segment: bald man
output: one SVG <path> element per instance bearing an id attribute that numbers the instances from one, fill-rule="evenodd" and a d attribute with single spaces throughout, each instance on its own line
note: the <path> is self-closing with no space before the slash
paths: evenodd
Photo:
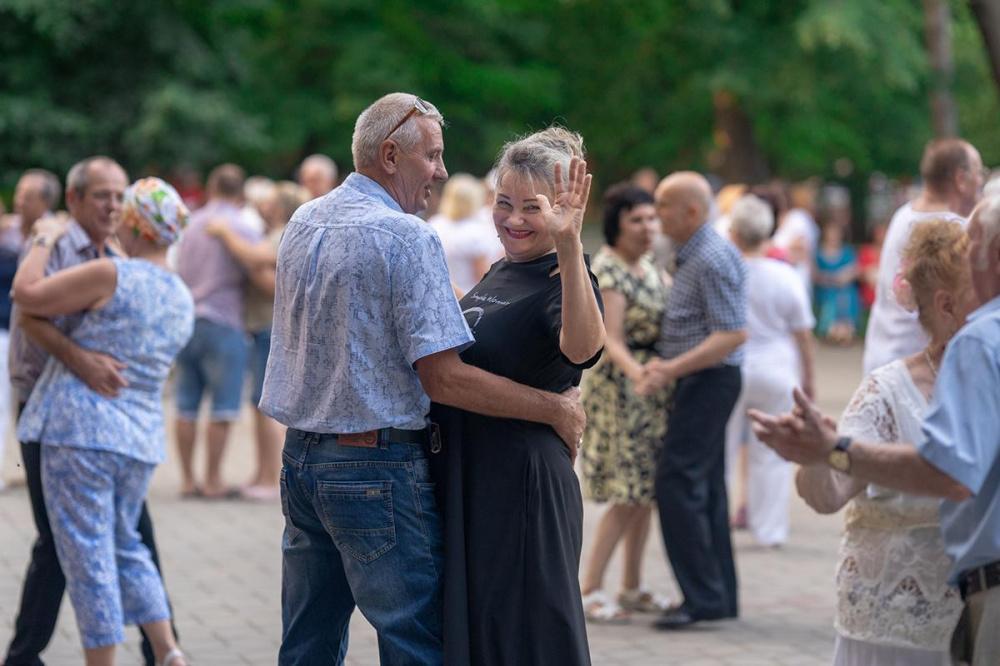
<path id="1" fill-rule="evenodd" d="M 298 176 L 299 184 L 309 191 L 311 199 L 315 199 L 328 193 L 337 185 L 338 170 L 335 162 L 326 155 L 314 154 L 304 159 L 300 166 Z"/>
<path id="2" fill-rule="evenodd" d="M 685 598 L 683 604 L 660 617 L 653 626 L 665 630 L 684 628 L 699 621 L 737 617 L 738 611 L 736 571 L 733 561 L 725 480 L 725 427 L 741 390 L 742 345 L 746 339 L 746 267 L 736 248 L 720 237 L 707 222 L 712 198 L 710 184 L 699 174 L 680 171 L 662 180 L 655 191 L 655 205 L 665 234 L 675 243 L 677 268 L 656 351 L 662 358 L 649 363 L 636 391 L 647 394 L 675 382 L 674 405 L 657 467 L 655 485 L 664 542 L 676 578 Z"/>

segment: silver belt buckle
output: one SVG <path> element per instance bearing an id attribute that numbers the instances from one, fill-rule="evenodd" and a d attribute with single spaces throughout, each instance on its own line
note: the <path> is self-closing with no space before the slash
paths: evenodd
<path id="1" fill-rule="evenodd" d="M 439 453 L 442 449 L 442 441 L 439 424 L 431 422 L 430 427 L 430 451 L 434 454 Z"/>

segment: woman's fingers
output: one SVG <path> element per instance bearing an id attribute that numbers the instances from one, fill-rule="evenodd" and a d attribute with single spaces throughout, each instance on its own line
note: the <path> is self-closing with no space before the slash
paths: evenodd
<path id="1" fill-rule="evenodd" d="M 558 203 L 561 197 L 561 196 L 566 190 L 563 183 L 562 175 L 562 167 L 560 162 L 556 162 L 555 167 L 554 179 L 555 183 L 555 199 Z M 570 168 L 572 174 L 572 162 Z"/>

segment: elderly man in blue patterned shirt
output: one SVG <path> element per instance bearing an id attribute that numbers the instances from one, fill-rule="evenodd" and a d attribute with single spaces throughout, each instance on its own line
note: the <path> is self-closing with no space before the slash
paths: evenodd
<path id="1" fill-rule="evenodd" d="M 715 232 L 708 222 L 712 189 L 700 174 L 680 171 L 665 178 L 655 191 L 656 207 L 665 234 L 677 245 L 677 268 L 657 347 L 660 358 L 649 363 L 637 390 L 644 394 L 676 381 L 674 403 L 656 473 L 655 488 L 665 547 L 684 599 L 683 604 L 659 617 L 653 626 L 660 629 L 678 629 L 700 621 L 734 617 L 738 614 L 737 583 L 732 551 L 725 477 L 725 427 L 741 390 L 742 345 L 746 338 L 746 267 L 737 250 Z"/>
<path id="2" fill-rule="evenodd" d="M 442 664 L 441 588 L 442 532 L 425 451 L 440 445 L 427 420 L 430 400 L 491 416 L 522 419 L 551 425 L 572 449 L 581 436 L 585 418 L 576 396 L 542 392 L 463 364 L 457 353 L 474 341 L 452 291 L 440 241 L 432 229 L 413 214 L 424 208 L 435 184 L 448 178 L 443 161 L 442 116 L 434 106 L 410 94 L 394 93 L 376 100 L 357 119 L 352 146 L 355 169 L 338 189 L 301 207 L 289 222 L 279 250 L 272 341 L 260 409 L 288 426 L 281 477 L 282 508 L 284 512 L 281 664 L 344 663 L 350 617 L 356 604 L 377 630 L 382 664 Z"/>
<path id="3" fill-rule="evenodd" d="M 751 411 L 758 437 L 784 458 L 803 465 L 829 464 L 835 469 L 868 482 L 910 493 L 944 498 L 940 508 L 942 538 L 952 562 L 950 581 L 958 586 L 967 606 L 952 643 L 956 663 L 990 666 L 1000 663 L 1000 512 L 1000 197 L 986 198 L 973 212 L 969 226 L 971 278 L 980 304 L 947 346 L 936 381 L 933 401 L 923 422 L 923 441 L 910 444 L 863 442 L 838 436 L 835 427 L 801 391 L 796 391 L 796 413 L 777 417 Z"/>

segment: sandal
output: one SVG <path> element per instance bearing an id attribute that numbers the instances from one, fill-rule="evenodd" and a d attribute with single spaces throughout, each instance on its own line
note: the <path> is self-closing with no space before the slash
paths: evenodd
<path id="1" fill-rule="evenodd" d="M 620 625 L 629 623 L 631 618 L 629 613 L 617 603 L 613 602 L 602 590 L 598 589 L 584 596 L 582 600 L 587 621 L 598 624 Z"/>
<path id="2" fill-rule="evenodd" d="M 180 499 L 185 500 L 199 499 L 203 497 L 204 493 L 201 487 L 196 485 L 191 490 L 185 490 L 180 493 Z"/>
<path id="3" fill-rule="evenodd" d="M 673 609 L 675 606 L 669 598 L 663 595 L 656 594 L 646 589 L 639 588 L 631 590 L 622 590 L 618 597 L 618 603 L 623 610 L 640 613 L 662 613 Z"/>
<path id="4" fill-rule="evenodd" d="M 174 648 L 167 653 L 159 666 L 172 666 L 173 663 L 179 659 L 184 661 L 185 664 L 189 664 L 187 657 L 179 648 Z"/>

